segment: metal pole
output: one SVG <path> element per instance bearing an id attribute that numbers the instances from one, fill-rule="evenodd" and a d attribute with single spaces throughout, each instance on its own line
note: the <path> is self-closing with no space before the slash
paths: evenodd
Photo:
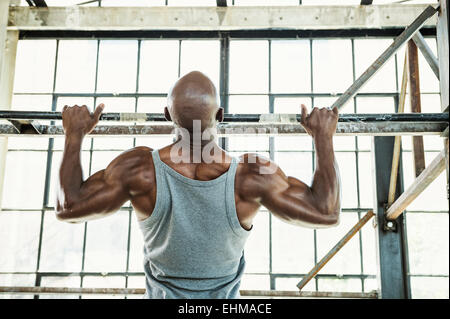
<path id="1" fill-rule="evenodd" d="M 340 109 L 352 98 L 356 95 L 356 94 L 375 74 L 397 51 L 405 43 L 423 26 L 427 19 L 434 15 L 437 11 L 434 7 L 428 6 L 423 13 L 418 16 L 415 21 L 402 32 L 394 41 L 375 61 L 338 99 L 331 107 Z"/>
<path id="2" fill-rule="evenodd" d="M 371 219 L 374 215 L 373 211 L 368 211 L 364 217 L 360 219 L 356 225 L 331 249 L 313 268 L 296 286 L 301 290 L 328 262 L 362 227 Z"/>
<path id="3" fill-rule="evenodd" d="M 412 39 L 418 48 L 419 48 L 423 55 L 425 59 L 438 79 L 439 79 L 439 65 L 438 60 L 435 56 L 431 49 L 428 45 L 423 37 L 420 33 L 421 32 L 417 32 L 413 37 Z"/>

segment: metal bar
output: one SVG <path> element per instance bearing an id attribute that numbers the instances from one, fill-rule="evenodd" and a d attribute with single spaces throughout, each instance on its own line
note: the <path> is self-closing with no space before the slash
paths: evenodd
<path id="1" fill-rule="evenodd" d="M 448 122 L 408 122 L 378 122 L 368 123 L 360 122 L 338 123 L 336 135 L 341 136 L 352 136 L 356 135 L 369 136 L 385 136 L 408 135 L 414 136 L 421 135 L 439 135 L 448 127 Z M 291 135 L 308 135 L 300 123 L 279 124 L 275 123 L 270 124 L 258 123 L 219 123 L 217 129 L 217 133 L 219 137 L 223 137 L 237 135 L 247 136 L 256 134 L 268 136 Z M 174 126 L 170 124 L 164 124 L 144 125 L 104 125 L 96 126 L 90 134 L 91 137 L 110 136 L 117 136 L 128 137 L 144 135 L 160 135 L 172 136 L 174 133 Z M 5 124 L 0 124 L 0 136 L 28 137 L 32 136 L 51 137 L 64 136 L 64 131 L 61 125 L 40 125 L 38 134 L 35 130 L 18 133 L 13 125 Z"/>
<path id="2" fill-rule="evenodd" d="M 412 39 L 418 48 L 419 48 L 423 55 L 425 59 L 438 79 L 439 79 L 439 65 L 438 60 L 435 56 L 431 49 L 428 45 L 423 37 L 420 33 L 421 32 L 417 32 L 413 37 Z"/>
<path id="3" fill-rule="evenodd" d="M 142 295 L 146 292 L 144 288 L 79 288 L 57 287 L 24 287 L 20 286 L 16 287 L 0 286 L 0 294 L 57 294 L 80 295 L 90 294 L 101 295 Z M 241 296 L 279 297 L 294 297 L 317 298 L 365 298 L 376 299 L 378 296 L 376 291 L 367 293 L 351 292 L 311 292 L 289 291 L 263 290 L 241 290 L 240 292 Z"/>
<path id="4" fill-rule="evenodd" d="M 424 191 L 445 169 L 445 152 L 443 149 L 439 154 L 425 169 L 415 180 L 412 184 L 388 209 L 386 213 L 387 219 L 391 220 L 395 220 L 406 209 L 408 205 Z"/>
<path id="5" fill-rule="evenodd" d="M 345 123 L 400 122 L 414 121 L 415 122 L 445 122 L 449 120 L 449 113 L 423 113 L 419 114 L 413 113 L 405 113 L 401 114 L 395 113 L 365 114 L 356 114 L 350 113 L 348 114 L 340 114 L 338 122 Z M 224 122 L 229 123 L 239 122 L 252 123 L 258 122 L 261 123 L 273 123 L 300 122 L 301 114 L 230 114 L 224 114 Z M 168 123 L 162 113 L 105 113 L 100 116 L 100 121 L 153 122 L 164 122 Z M 0 119 L 29 120 L 62 120 L 62 112 L 21 111 L 14 111 L 0 110 Z"/>
<path id="6" fill-rule="evenodd" d="M 62 30 L 85 31 L 96 30 L 100 31 L 161 30 L 217 31 L 244 30 L 273 29 L 307 30 L 342 29 L 377 29 L 401 27 L 405 27 L 427 7 L 423 5 L 388 5 L 373 6 L 260 6 L 198 7 L 193 8 L 169 6 L 165 7 L 96 7 L 92 6 L 52 7 L 44 8 L 14 7 L 9 11 L 8 29 L 25 30 Z M 429 21 L 428 26 L 435 26 L 435 21 Z"/>
<path id="7" fill-rule="evenodd" d="M 364 217 L 360 219 L 356 225 L 331 249 L 313 268 L 296 286 L 301 290 L 328 262 L 359 230 L 371 219 L 374 215 L 373 211 L 368 211 Z"/>
<path id="8" fill-rule="evenodd" d="M 405 29 L 394 41 L 375 61 L 338 99 L 332 106 L 332 108 L 336 107 L 340 109 L 358 92 L 395 53 L 405 43 L 424 25 L 427 19 L 434 15 L 437 11 L 434 7 L 428 6 L 414 21 L 414 22 Z"/>
<path id="9" fill-rule="evenodd" d="M 372 5 L 373 1 L 374 0 L 361 0 L 361 3 L 359 4 L 364 5 Z"/>
<path id="10" fill-rule="evenodd" d="M 394 143 L 394 148 L 392 160 L 390 181 L 388 201 L 388 205 L 390 205 L 394 202 L 397 184 L 398 170 L 401 148 L 401 136 L 396 136 Z M 401 89 L 399 100 L 398 109 L 397 113 L 403 113 L 405 104 L 407 87 L 408 79 L 408 69 L 407 71 L 408 63 L 407 55 L 405 52 Z"/>

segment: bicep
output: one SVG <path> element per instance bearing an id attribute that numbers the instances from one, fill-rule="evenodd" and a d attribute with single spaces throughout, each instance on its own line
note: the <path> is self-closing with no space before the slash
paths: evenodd
<path id="1" fill-rule="evenodd" d="M 71 222 L 81 222 L 107 216 L 116 211 L 129 199 L 128 193 L 119 179 L 112 176 L 109 171 L 109 166 L 108 168 L 100 171 L 91 176 L 85 181 L 82 183 L 78 197 L 71 202 L 70 203 L 64 202 L 64 206 L 58 215 L 59 219 Z"/>

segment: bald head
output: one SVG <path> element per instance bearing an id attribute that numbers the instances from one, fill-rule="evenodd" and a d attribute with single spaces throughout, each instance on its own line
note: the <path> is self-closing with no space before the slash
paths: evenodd
<path id="1" fill-rule="evenodd" d="M 165 114 L 167 119 L 172 121 L 179 126 L 187 129 L 191 131 L 193 126 L 193 120 L 200 120 L 202 131 L 215 125 L 217 119 L 219 121 L 223 120 L 223 110 L 219 106 L 219 100 L 216 88 L 211 80 L 205 75 L 198 71 L 193 71 L 178 79 L 168 93 L 168 106 L 165 110 Z"/>

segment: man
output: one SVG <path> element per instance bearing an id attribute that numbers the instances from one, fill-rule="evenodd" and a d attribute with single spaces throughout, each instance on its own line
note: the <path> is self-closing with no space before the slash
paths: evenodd
<path id="1" fill-rule="evenodd" d="M 223 120 L 223 109 L 219 107 L 217 92 L 211 80 L 200 72 L 191 72 L 178 80 L 168 93 L 168 105 L 165 109 L 165 118 L 176 126 L 176 142 L 156 151 L 148 147 L 137 147 L 124 152 L 111 162 L 107 168 L 96 173 L 84 181 L 80 160 L 80 150 L 84 136 L 93 130 L 104 108 L 101 103 L 91 114 L 86 106 L 63 107 L 63 124 L 66 139 L 63 157 L 59 173 L 59 189 L 57 199 L 57 217 L 61 220 L 74 223 L 105 217 L 115 212 L 128 200 L 132 202 L 144 239 L 146 286 L 146 298 L 238 298 L 240 282 L 245 266 L 243 247 L 252 227 L 252 222 L 261 205 L 265 206 L 271 213 L 288 223 L 318 228 L 335 226 L 339 223 L 340 203 L 340 181 L 334 154 L 332 138 L 336 129 L 338 117 L 337 110 L 314 108 L 310 115 L 302 104 L 302 124 L 314 140 L 316 151 L 316 167 L 311 187 L 294 177 L 287 177 L 276 164 L 256 154 L 244 154 L 238 159 L 232 157 L 215 143 L 214 135 L 203 134 L 214 130 L 216 123 Z"/>

